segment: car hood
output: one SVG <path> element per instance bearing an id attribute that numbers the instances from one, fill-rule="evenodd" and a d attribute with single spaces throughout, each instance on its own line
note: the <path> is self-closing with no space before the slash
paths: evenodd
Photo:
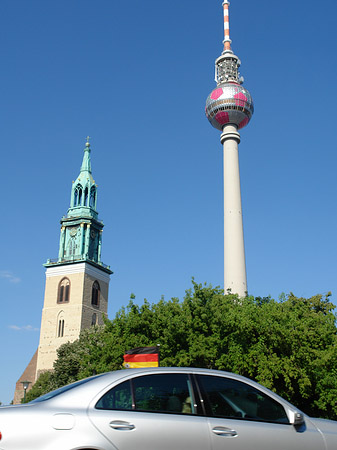
<path id="1" fill-rule="evenodd" d="M 326 419 L 310 418 L 310 420 L 318 429 L 322 434 L 324 438 L 327 450 L 336 450 L 337 434 L 337 421 L 327 420 Z"/>

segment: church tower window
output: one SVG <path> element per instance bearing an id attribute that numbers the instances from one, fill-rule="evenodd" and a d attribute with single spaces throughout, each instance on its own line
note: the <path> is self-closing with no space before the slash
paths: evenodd
<path id="1" fill-rule="evenodd" d="M 92 186 L 90 193 L 90 202 L 89 206 L 94 209 L 95 209 L 96 197 L 96 189 L 93 187 Z"/>
<path id="2" fill-rule="evenodd" d="M 58 337 L 63 337 L 64 335 L 64 319 L 60 319 L 58 323 Z"/>
<path id="3" fill-rule="evenodd" d="M 82 189 L 80 186 L 78 189 L 78 204 L 80 207 L 82 200 Z"/>
<path id="4" fill-rule="evenodd" d="M 65 303 L 69 302 L 70 290 L 70 282 L 68 278 L 63 278 L 59 284 L 58 292 L 57 303 Z"/>
<path id="5" fill-rule="evenodd" d="M 93 284 L 92 289 L 92 297 L 91 302 L 93 306 L 99 307 L 100 293 L 100 287 L 98 282 L 96 280 Z"/>
<path id="6" fill-rule="evenodd" d="M 74 192 L 74 200 L 73 205 L 74 203 L 74 207 L 79 206 L 81 206 L 82 198 L 82 188 L 81 184 L 78 184 L 75 189 Z"/>
<path id="7" fill-rule="evenodd" d="M 69 240 L 68 249 L 68 255 L 70 256 L 74 256 L 76 253 L 76 241 L 72 238 L 73 239 Z"/>
<path id="8" fill-rule="evenodd" d="M 84 206 L 89 206 L 87 205 L 88 201 L 88 187 L 85 188 L 84 201 Z"/>
<path id="9" fill-rule="evenodd" d="M 97 315 L 95 312 L 92 316 L 92 320 L 91 325 L 93 326 L 97 324 Z"/>

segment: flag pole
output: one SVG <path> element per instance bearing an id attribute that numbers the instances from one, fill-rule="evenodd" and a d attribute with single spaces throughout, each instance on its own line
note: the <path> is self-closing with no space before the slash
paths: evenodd
<path id="1" fill-rule="evenodd" d="M 158 367 L 160 367 L 160 344 L 157 344 L 158 350 Z"/>

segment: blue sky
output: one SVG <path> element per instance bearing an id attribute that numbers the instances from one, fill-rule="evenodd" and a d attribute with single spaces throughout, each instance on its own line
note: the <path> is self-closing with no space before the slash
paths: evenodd
<path id="1" fill-rule="evenodd" d="M 7 403 L 12 400 L 16 382 L 38 346 L 45 277 L 43 263 L 58 255 L 59 221 L 69 207 L 71 183 L 79 173 L 86 136 L 91 135 L 93 176 L 99 186 L 98 201 L 99 218 L 105 222 L 102 258 L 113 270 L 110 287 L 109 314 L 111 318 L 135 293 L 137 301 L 157 302 L 161 296 L 182 298 L 191 284 L 191 278 L 217 286 L 223 283 L 222 162 L 219 132 L 211 127 L 204 115 L 205 98 L 214 87 L 214 61 L 222 51 L 223 27 L 221 0 L 173 0 L 169 2 L 154 0 L 130 0 L 126 2 L 111 0 L 1 0 L 1 73 L 0 98 L 3 202 L 2 213 L 0 281 L 1 287 L 0 343 L 1 347 L 0 402 Z M 303 0 L 279 2 L 232 0 L 230 10 L 232 48 L 242 61 L 241 71 L 255 104 L 255 113 L 249 125 L 241 131 L 240 163 L 248 285 L 250 294 L 278 298 L 282 292 L 305 296 L 332 291 L 334 304 L 337 298 L 337 270 L 336 90 L 336 41 L 334 37 L 337 3 L 332 0 Z"/>

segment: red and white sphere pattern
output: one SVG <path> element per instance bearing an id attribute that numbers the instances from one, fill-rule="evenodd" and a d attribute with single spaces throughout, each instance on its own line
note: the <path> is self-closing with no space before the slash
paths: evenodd
<path id="1" fill-rule="evenodd" d="M 248 90 L 247 90 L 241 85 L 233 82 L 229 82 L 220 85 L 210 93 L 206 101 L 206 107 L 205 109 L 206 115 L 212 126 L 220 130 L 227 124 L 235 124 L 239 129 L 242 128 L 248 124 L 254 112 L 254 107 L 252 98 Z"/>

